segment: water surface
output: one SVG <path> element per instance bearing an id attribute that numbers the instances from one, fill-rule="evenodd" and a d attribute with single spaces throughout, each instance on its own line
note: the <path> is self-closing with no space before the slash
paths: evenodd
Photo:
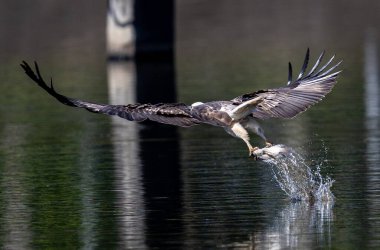
<path id="1" fill-rule="evenodd" d="M 187 1 L 177 2 L 176 43 L 176 62 L 136 64 L 132 62 L 107 63 L 104 48 L 105 6 L 88 1 L 67 1 L 63 4 L 51 3 L 45 6 L 4 1 L 4 8 L 0 8 L 1 24 L 0 94 L 0 246 L 7 249 L 50 248 L 131 249 L 142 248 L 232 248 L 285 249 L 290 248 L 309 249 L 316 248 L 359 249 L 380 247 L 379 108 L 379 4 L 369 1 L 343 3 L 291 1 L 284 6 L 283 2 L 241 1 L 237 4 L 226 1 Z M 70 96 L 99 102 L 128 103 L 151 97 L 141 94 L 140 84 L 174 82 L 178 100 L 188 103 L 211 100 L 230 99 L 240 94 L 262 88 L 281 86 L 286 82 L 288 60 L 293 61 L 295 70 L 300 67 L 307 47 L 311 47 L 312 59 L 324 49 L 344 60 L 344 71 L 337 86 L 323 102 L 291 121 L 275 120 L 262 123 L 267 135 L 274 143 L 283 143 L 296 149 L 311 163 L 324 161 L 321 174 L 336 180 L 331 188 L 336 200 L 332 203 L 291 202 L 275 181 L 270 166 L 248 159 L 245 144 L 227 135 L 222 129 L 204 126 L 187 129 L 147 123 L 138 124 L 77 110 L 61 105 L 34 86 L 23 74 L 18 65 L 21 60 L 38 60 L 46 79 L 53 75 L 56 89 Z M 261 145 L 259 138 L 253 137 L 254 141 Z"/>

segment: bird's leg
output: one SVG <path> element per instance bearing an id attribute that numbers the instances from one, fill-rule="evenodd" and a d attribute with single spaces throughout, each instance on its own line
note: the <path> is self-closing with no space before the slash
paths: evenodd
<path id="1" fill-rule="evenodd" d="M 246 144 L 248 146 L 249 152 L 249 156 L 255 156 L 254 151 L 255 151 L 260 148 L 256 147 L 254 147 L 250 144 L 249 139 L 249 135 L 245 128 L 239 123 L 237 122 L 230 127 L 230 131 L 226 131 L 237 137 L 242 139 Z"/>
<path id="2" fill-rule="evenodd" d="M 257 156 L 255 152 L 255 151 L 259 149 L 258 147 L 255 147 L 249 150 L 249 157 L 252 157 L 257 160 Z"/>
<path id="3" fill-rule="evenodd" d="M 243 123 L 244 127 L 250 130 L 262 138 L 265 142 L 266 147 L 271 147 L 273 144 L 267 140 L 266 135 L 265 137 L 264 131 L 259 124 L 254 118 L 250 117 L 249 117 L 243 121 Z"/>
<path id="4" fill-rule="evenodd" d="M 243 139 L 246 143 L 248 147 L 249 151 L 249 157 L 255 157 L 255 155 L 254 151 L 258 150 L 260 148 L 256 147 L 253 147 L 250 143 L 250 142 Z"/>

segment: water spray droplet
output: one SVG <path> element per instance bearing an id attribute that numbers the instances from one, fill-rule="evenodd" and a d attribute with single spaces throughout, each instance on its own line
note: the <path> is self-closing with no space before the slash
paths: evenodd
<path id="1" fill-rule="evenodd" d="M 316 201 L 331 202 L 334 200 L 334 196 L 331 190 L 334 180 L 329 177 L 323 177 L 321 173 L 321 166 L 327 162 L 322 158 L 316 166 L 309 166 L 303 157 L 292 149 L 289 148 L 287 155 L 281 157 L 269 158 L 263 161 L 271 165 L 274 179 L 282 190 L 287 194 L 292 201 L 307 201 L 312 202 Z"/>

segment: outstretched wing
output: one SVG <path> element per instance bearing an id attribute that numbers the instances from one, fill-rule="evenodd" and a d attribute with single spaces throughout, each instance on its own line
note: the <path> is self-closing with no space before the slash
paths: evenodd
<path id="1" fill-rule="evenodd" d="M 331 57 L 328 62 L 318 69 L 324 55 L 323 51 L 308 74 L 305 75 L 309 59 L 309 50 L 308 48 L 306 55 L 301 71 L 296 80 L 292 81 L 292 67 L 289 61 L 289 73 L 287 86 L 282 88 L 262 90 L 252 93 L 242 95 L 232 100 L 235 103 L 240 105 L 233 111 L 238 115 L 247 111 L 255 117 L 260 119 L 275 118 L 291 118 L 304 111 L 324 98 L 332 89 L 337 82 L 336 78 L 341 71 L 332 72 L 341 64 L 342 60 L 330 68 L 329 66 L 335 56 Z"/>
<path id="2" fill-rule="evenodd" d="M 131 121 L 139 121 L 150 120 L 162 123 L 186 127 L 195 125 L 200 123 L 200 121 L 192 116 L 190 107 L 181 103 L 163 104 L 165 103 L 153 104 L 139 104 L 117 105 L 98 104 L 67 97 L 56 92 L 51 81 L 49 87 L 44 81 L 40 73 L 37 63 L 35 63 L 35 71 L 33 71 L 29 65 L 24 61 L 21 65 L 27 75 L 43 89 L 52 96 L 62 103 L 69 106 L 83 108 L 87 109 L 88 111 L 110 115 L 116 115 Z"/>

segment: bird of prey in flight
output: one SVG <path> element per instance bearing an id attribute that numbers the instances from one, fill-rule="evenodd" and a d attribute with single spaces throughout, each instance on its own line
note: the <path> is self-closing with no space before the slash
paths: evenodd
<path id="1" fill-rule="evenodd" d="M 74 107 L 84 108 L 92 112 L 110 115 L 116 115 L 127 120 L 140 122 L 145 120 L 149 120 L 161 123 L 185 127 L 201 124 L 207 124 L 224 128 L 226 132 L 233 136 L 241 139 L 247 144 L 250 156 L 255 156 L 254 151 L 258 149 L 250 144 L 248 130 L 258 135 L 265 141 L 267 146 L 271 145 L 266 138 L 263 130 L 258 123 L 258 120 L 272 118 L 292 118 L 304 111 L 324 98 L 326 94 L 330 92 L 336 83 L 336 78 L 341 71 L 334 71 L 342 61 L 341 61 L 331 67 L 334 56 L 329 59 L 324 65 L 320 67 L 325 52 L 321 53 L 316 62 L 309 72 L 305 74 L 308 65 L 309 57 L 309 50 L 308 48 L 301 71 L 294 81 L 292 77 L 292 67 L 289 61 L 288 81 L 286 86 L 278 88 L 260 90 L 255 92 L 244 94 L 231 100 L 224 101 L 196 102 L 191 105 L 180 103 L 134 104 L 119 105 L 99 104 L 80 100 L 64 96 L 55 91 L 51 80 L 49 86 L 42 77 L 36 62 L 34 71 L 24 60 L 21 65 L 27 75 L 40 87 L 60 102 L 66 105 Z"/>

